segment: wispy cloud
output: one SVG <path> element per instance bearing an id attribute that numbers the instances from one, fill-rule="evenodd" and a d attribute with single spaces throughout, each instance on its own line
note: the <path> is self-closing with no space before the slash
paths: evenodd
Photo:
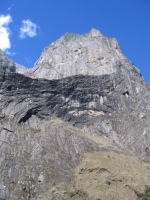
<path id="1" fill-rule="evenodd" d="M 5 51 L 6 55 L 11 56 L 17 55 L 16 54 L 16 52 Z"/>
<path id="2" fill-rule="evenodd" d="M 30 63 L 31 65 L 32 61 L 30 57 L 26 57 L 24 58 L 29 65 Z"/>
<path id="3" fill-rule="evenodd" d="M 26 38 L 28 36 L 29 37 L 33 37 L 37 36 L 37 30 L 38 26 L 30 20 L 29 19 L 27 20 L 23 20 L 22 22 L 22 26 L 20 28 L 20 33 L 19 37 L 22 39 Z"/>
<path id="4" fill-rule="evenodd" d="M 8 26 L 11 21 L 12 23 L 12 19 L 10 15 L 0 15 L 0 50 L 1 48 L 4 52 L 6 49 L 10 49 L 11 48 L 10 37 L 10 30 Z"/>
<path id="5" fill-rule="evenodd" d="M 9 7 L 8 8 L 7 10 L 10 11 L 14 5 L 13 4 Z"/>

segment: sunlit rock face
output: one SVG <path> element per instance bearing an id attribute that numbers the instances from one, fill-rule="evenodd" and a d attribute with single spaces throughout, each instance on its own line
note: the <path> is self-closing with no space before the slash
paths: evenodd
<path id="1" fill-rule="evenodd" d="M 32 70 L 27 74 L 33 78 L 59 79 L 62 78 L 77 75 L 102 75 L 111 74 L 116 72 L 116 67 L 115 67 L 118 62 L 122 62 L 126 65 L 130 62 L 126 58 L 122 53 L 116 39 L 113 39 L 103 36 L 98 30 L 92 29 L 89 33 L 84 35 L 80 35 L 72 33 L 67 33 L 58 40 L 50 45 L 44 49 L 40 58 L 35 64 Z"/>
<path id="2" fill-rule="evenodd" d="M 144 79 L 137 68 L 123 55 L 116 40 L 105 37 L 97 30 L 92 29 L 90 33 L 84 35 L 80 35 L 67 33 L 58 40 L 45 48 L 41 56 L 32 69 L 26 69 L 13 61 L 0 50 L 0 200 L 9 199 L 13 200 L 42 199 L 50 200 L 71 199 L 77 200 L 118 199 L 137 199 L 137 193 L 135 191 L 142 193 L 146 185 L 150 186 L 149 172 L 150 168 L 150 87 Z"/>

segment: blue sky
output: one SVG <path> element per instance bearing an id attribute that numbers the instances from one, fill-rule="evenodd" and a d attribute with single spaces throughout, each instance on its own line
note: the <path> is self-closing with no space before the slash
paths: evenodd
<path id="1" fill-rule="evenodd" d="M 150 0 L 14 0 L 0 0 L 0 47 L 15 61 L 27 67 L 32 67 L 43 51 L 43 48 L 59 38 L 67 32 L 73 32 L 81 34 L 87 33 L 93 28 L 98 29 L 103 35 L 116 38 L 123 52 L 133 63 L 136 67 L 140 69 L 141 73 L 150 84 Z"/>

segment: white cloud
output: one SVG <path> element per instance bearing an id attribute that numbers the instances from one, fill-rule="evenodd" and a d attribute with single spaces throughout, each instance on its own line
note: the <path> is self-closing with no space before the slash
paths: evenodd
<path id="1" fill-rule="evenodd" d="M 7 10 L 10 11 L 14 5 L 13 3 L 10 7 L 9 6 Z"/>
<path id="2" fill-rule="evenodd" d="M 6 49 L 10 49 L 11 48 L 10 37 L 10 29 L 8 27 L 9 23 L 12 22 L 12 19 L 10 15 L 5 15 L 7 16 L 3 15 L 0 15 L 0 50 L 1 48 L 4 52 Z"/>
<path id="3" fill-rule="evenodd" d="M 6 55 L 11 56 L 17 55 L 16 54 L 16 52 L 5 51 Z"/>
<path id="4" fill-rule="evenodd" d="M 20 33 L 19 37 L 22 39 L 26 38 L 27 36 L 32 37 L 38 36 L 37 35 L 37 30 L 38 26 L 34 23 L 32 22 L 28 19 L 29 20 L 23 20 L 22 22 L 22 26 L 20 28 Z"/>

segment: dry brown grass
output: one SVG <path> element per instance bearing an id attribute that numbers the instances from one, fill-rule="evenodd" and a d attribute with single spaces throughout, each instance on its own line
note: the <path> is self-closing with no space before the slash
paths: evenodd
<path id="1" fill-rule="evenodd" d="M 113 199 L 118 200 L 136 200 L 137 198 L 135 191 L 143 192 L 146 185 L 150 185 L 150 164 L 142 161 L 136 157 L 132 156 L 128 156 L 123 154 L 119 154 L 114 152 L 96 152 L 92 153 L 87 153 L 83 158 L 75 173 L 75 187 L 81 189 L 88 194 L 90 200 L 99 200 L 97 199 L 105 200 L 109 200 Z"/>

